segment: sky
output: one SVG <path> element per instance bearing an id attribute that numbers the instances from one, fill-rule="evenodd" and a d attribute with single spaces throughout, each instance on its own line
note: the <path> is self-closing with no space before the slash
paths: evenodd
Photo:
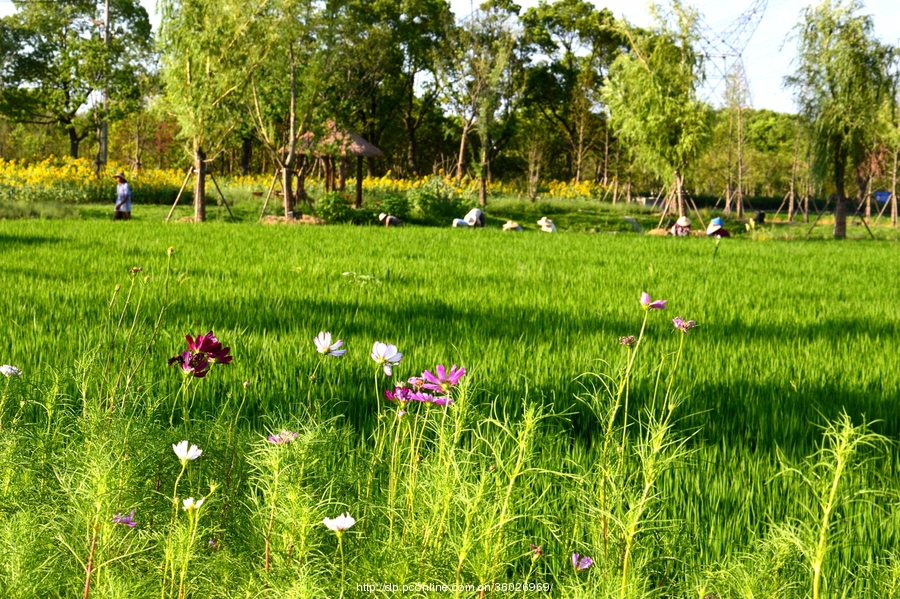
<path id="1" fill-rule="evenodd" d="M 796 110 L 790 91 L 783 88 L 783 78 L 792 72 L 792 61 L 795 55 L 796 45 L 789 37 L 802 9 L 810 4 L 809 0 L 696 0 L 692 3 L 688 0 L 685 4 L 693 4 L 700 12 L 704 21 L 712 31 L 720 32 L 725 29 L 753 5 L 766 5 L 759 25 L 743 51 L 742 57 L 750 89 L 750 99 L 753 107 L 788 112 Z M 900 0 L 867 0 L 863 13 L 873 15 L 876 35 L 882 42 L 900 46 Z M 649 4 L 638 0 L 592 0 L 595 6 L 608 8 L 616 17 L 623 17 L 635 25 L 645 26 L 650 24 Z M 468 14 L 481 0 L 451 0 L 452 9 L 459 18 Z M 0 16 L 11 14 L 14 10 L 11 0 L 0 0 Z M 158 21 L 154 15 L 155 0 L 140 0 L 151 16 L 154 27 Z M 716 104 L 722 91 L 720 87 L 714 95 L 708 88 L 703 95 Z M 517 0 L 523 9 L 536 5 L 539 0 Z"/>

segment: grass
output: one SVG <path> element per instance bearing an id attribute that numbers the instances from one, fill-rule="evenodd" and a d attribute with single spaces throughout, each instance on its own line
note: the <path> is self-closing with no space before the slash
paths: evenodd
<path id="1" fill-rule="evenodd" d="M 891 440 L 900 434 L 896 413 L 900 317 L 891 300 L 900 271 L 894 242 L 760 243 L 740 240 L 670 239 L 634 235 L 544 234 L 419 228 L 325 227 L 160 223 L 164 210 L 141 206 L 128 224 L 95 220 L 105 208 L 86 207 L 80 221 L 0 221 L 0 361 L 22 368 L 22 410 L 7 401 L 0 448 L 5 463 L 0 498 L 4 543 L 18 549 L 4 560 L 0 582 L 21 584 L 11 596 L 70 596 L 82 588 L 92 530 L 98 530 L 109 563 L 95 578 L 97 596 L 156 596 L 163 546 L 176 570 L 189 562 L 193 589 L 214 595 L 209 577 L 225 576 L 250 596 L 334 596 L 342 576 L 351 597 L 358 581 L 539 581 L 552 583 L 556 596 L 620 596 L 619 582 L 627 578 L 627 596 L 695 596 L 699 587 L 731 595 L 751 561 L 784 557 L 782 597 L 804 597 L 802 523 L 817 521 L 806 509 L 819 495 L 796 474 L 817 471 L 803 459 L 822 448 L 823 427 L 843 417 Z M 896 446 L 873 451 L 849 474 L 824 568 L 825 590 L 863 597 L 890 577 L 891 552 L 898 544 Z M 424 461 L 414 481 L 412 461 L 373 449 L 416 448 L 415 435 L 378 417 L 369 349 L 375 339 L 396 344 L 405 355 L 399 373 L 403 378 L 443 362 L 467 366 L 467 387 L 451 420 L 415 413 Z M 146 343 L 163 299 L 162 281 L 169 247 L 173 247 L 170 305 L 134 389 L 120 399 L 126 409 L 102 409 L 104 377 L 96 371 L 110 345 L 110 296 L 119 284 L 118 311 L 134 265 L 150 276 L 136 337 Z M 609 410 L 601 380 L 583 373 L 609 373 L 615 381 L 626 354 L 617 337 L 639 332 L 642 314 L 636 300 L 643 289 L 670 301 L 667 311 L 651 315 L 630 389 L 630 429 L 622 434 L 622 405 L 614 416 L 620 459 L 602 450 Z M 183 396 L 180 377 L 165 361 L 181 349 L 183 335 L 211 329 L 231 348 L 236 360 L 195 386 L 190 418 L 169 426 L 169 408 Z M 187 543 L 197 522 L 177 517 L 168 532 L 147 526 L 147 517 L 167 523 L 176 463 L 167 446 L 188 436 L 208 452 L 186 471 L 192 493 L 203 495 L 216 483 L 201 542 Z M 498 201 L 491 219 L 532 221 L 545 213 L 572 230 L 622 230 L 616 211 L 546 213 L 528 203 Z M 350 508 L 361 522 L 343 541 L 350 575 L 333 569 L 337 547 L 318 522 Z M 321 329 L 344 339 L 350 354 L 317 367 L 311 339 Z M 663 422 L 653 393 L 661 356 L 664 381 L 673 377 L 673 419 Z M 673 315 L 696 319 L 678 371 L 669 371 L 679 338 L 669 322 Z M 301 431 L 301 443 L 282 456 L 260 438 L 285 426 Z M 143 525 L 126 537 L 105 516 L 136 506 Z M 403 509 L 411 492 L 423 503 L 447 506 L 447 529 L 432 527 L 442 512 Z M 576 550 L 599 562 L 591 571 L 573 574 L 567 555 Z M 37 506 L 57 512 L 58 523 L 35 525 Z M 51 566 L 66 574 L 51 584 L 33 582 Z M 549 555 L 532 563 L 527 539 L 543 545 Z M 621 556 L 628 538 L 633 567 L 622 574 Z M 272 570 L 262 567 L 262 545 L 273 546 Z M 236 205 L 239 217 L 252 221 L 256 204 Z M 645 504 L 633 485 L 653 479 Z M 222 538 L 222 551 L 200 551 L 199 545 Z M 120 336 L 112 363 L 129 356 Z M 65 541 L 73 550 L 48 548 L 48 540 Z M 125 312 L 128 331 L 137 296 Z"/>

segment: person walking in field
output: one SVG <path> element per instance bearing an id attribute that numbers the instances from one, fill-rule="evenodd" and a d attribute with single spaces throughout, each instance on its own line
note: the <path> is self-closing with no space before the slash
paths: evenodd
<path id="1" fill-rule="evenodd" d="M 114 220 L 130 220 L 131 216 L 131 212 L 132 190 L 123 173 L 119 172 L 114 175 L 117 185 L 116 201 L 114 215 Z"/>

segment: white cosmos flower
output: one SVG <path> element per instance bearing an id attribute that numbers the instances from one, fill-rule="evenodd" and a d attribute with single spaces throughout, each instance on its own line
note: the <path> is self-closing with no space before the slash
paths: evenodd
<path id="1" fill-rule="evenodd" d="M 22 373 L 20 369 L 11 365 L 5 364 L 0 367 L 0 373 L 8 378 L 12 376 L 16 376 L 21 377 Z"/>
<path id="2" fill-rule="evenodd" d="M 343 344 L 343 340 L 338 340 L 332 344 L 332 336 L 330 332 L 319 332 L 317 336 L 314 339 L 317 351 L 322 354 L 337 357 L 341 356 L 347 352 L 343 349 L 339 349 Z"/>
<path id="3" fill-rule="evenodd" d="M 206 499 L 202 498 L 196 500 L 192 497 L 183 500 L 183 510 L 185 511 L 198 510 L 203 504 Z"/>
<path id="4" fill-rule="evenodd" d="M 195 460 L 201 456 L 202 452 L 196 445 L 189 445 L 187 440 L 183 440 L 177 444 L 172 444 L 172 449 L 181 462 L 183 466 L 186 466 L 187 462 Z"/>
<path id="5" fill-rule="evenodd" d="M 323 521 L 324 525 L 331 530 L 339 534 L 352 527 L 357 522 L 348 512 L 340 515 L 333 519 L 325 517 Z"/>
<path id="6" fill-rule="evenodd" d="M 373 346 L 371 357 L 377 364 L 382 365 L 386 376 L 392 376 L 392 367 L 398 365 L 404 355 L 398 351 L 396 346 L 392 344 L 386 344 L 376 341 Z"/>

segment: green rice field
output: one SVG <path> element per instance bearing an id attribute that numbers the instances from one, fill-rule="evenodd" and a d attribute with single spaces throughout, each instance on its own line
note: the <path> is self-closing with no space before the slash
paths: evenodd
<path id="1" fill-rule="evenodd" d="M 628 233 L 604 234 L 336 226 L 316 227 L 83 220 L 0 222 L 0 361 L 23 371 L 0 382 L 0 597 L 274 597 L 453 596 L 778 598 L 900 597 L 900 420 L 900 248 L 896 241 L 768 241 L 659 238 Z M 411 403 L 401 418 L 382 391 L 437 364 L 466 366 L 447 407 Z M 233 363 L 214 366 L 204 379 L 185 378 L 166 361 L 187 348 L 183 337 L 212 331 L 232 351 Z M 395 344 L 404 357 L 388 380 L 369 355 L 375 341 Z M 343 340 L 347 355 L 322 358 L 312 341 L 320 330 Z M 204 450 L 201 457 L 182 466 L 169 446 L 185 438 Z M 335 534 L 321 523 L 346 511 L 357 521 L 345 534 Z M 643 291 L 669 302 L 665 310 L 644 311 L 638 301 Z M 300 434 L 281 445 L 265 438 L 284 429 Z M 181 509 L 187 495 L 208 497 L 201 509 Z M 697 320 L 687 334 L 673 328 L 672 317 Z M 625 347 L 619 337 L 639 334 L 647 316 L 640 345 Z M 134 508 L 135 527 L 112 521 Z M 583 569 L 572 553 L 593 558 Z"/>

